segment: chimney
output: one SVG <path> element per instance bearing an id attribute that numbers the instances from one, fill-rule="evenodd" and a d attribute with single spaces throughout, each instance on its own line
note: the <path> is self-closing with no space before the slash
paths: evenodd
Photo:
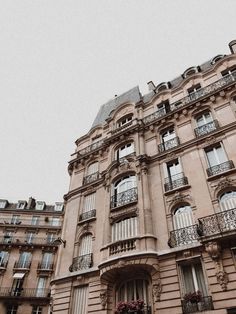
<path id="1" fill-rule="evenodd" d="M 146 84 L 148 84 L 148 90 L 153 91 L 155 91 L 156 87 L 152 81 L 150 81 Z"/>
<path id="2" fill-rule="evenodd" d="M 25 208 L 29 209 L 34 208 L 36 203 L 34 198 L 30 197 L 28 201 L 27 207 Z"/>
<path id="3" fill-rule="evenodd" d="M 232 54 L 236 53 L 236 40 L 232 40 L 229 44 L 229 46 L 231 53 Z"/>

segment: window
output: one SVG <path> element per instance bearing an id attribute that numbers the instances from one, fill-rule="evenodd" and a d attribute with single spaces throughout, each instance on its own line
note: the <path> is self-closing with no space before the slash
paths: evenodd
<path id="1" fill-rule="evenodd" d="M 118 128 L 123 126 L 124 125 L 128 123 L 132 120 L 132 115 L 128 115 L 130 116 L 127 116 L 121 119 L 117 122 L 117 126 Z"/>
<path id="2" fill-rule="evenodd" d="M 171 128 L 165 131 L 161 134 L 161 142 L 163 143 L 158 146 L 159 150 L 159 152 L 162 152 L 166 150 L 170 149 L 179 145 L 179 140 L 177 136 L 176 135 L 174 128 Z"/>
<path id="3" fill-rule="evenodd" d="M 126 281 L 120 285 L 117 291 L 116 295 L 117 303 L 121 301 L 126 301 L 124 302 L 135 300 L 143 300 L 145 304 L 149 304 L 148 295 L 148 287 L 149 285 L 147 280 L 139 279 L 132 279 L 134 280 L 130 280 Z"/>
<path id="4" fill-rule="evenodd" d="M 209 166 L 212 167 L 223 163 L 227 161 L 227 157 L 223 148 L 220 143 L 219 145 L 212 148 L 208 149 L 205 150 Z"/>
<path id="5" fill-rule="evenodd" d="M 132 142 L 130 143 L 129 143 L 122 145 L 119 149 L 118 148 L 116 152 L 117 160 L 118 160 L 133 153 L 134 151 L 134 143 Z"/>
<path id="6" fill-rule="evenodd" d="M 41 201 L 36 201 L 36 204 L 35 209 L 38 210 L 43 210 L 45 206 L 45 202 Z"/>
<path id="7" fill-rule="evenodd" d="M 6 208 L 7 202 L 7 200 L 0 200 L 0 209 L 2 209 Z"/>
<path id="8" fill-rule="evenodd" d="M 186 227 L 193 225 L 193 216 L 191 206 L 187 205 L 185 205 L 177 208 L 174 213 L 173 220 L 174 229 L 178 229 Z"/>
<path id="9" fill-rule="evenodd" d="M 90 234 L 88 234 L 84 236 L 81 239 L 80 245 L 79 248 L 79 256 L 88 255 L 86 254 L 91 254 L 92 252 L 92 235 Z"/>
<path id="10" fill-rule="evenodd" d="M 55 233 L 48 233 L 47 236 L 47 240 L 46 238 L 47 243 L 53 243 L 54 242 L 56 238 Z"/>
<path id="11" fill-rule="evenodd" d="M 73 300 L 72 309 L 72 313 L 81 314 L 87 313 L 87 308 L 88 292 L 88 288 L 87 286 L 84 286 L 80 287 L 75 287 L 73 293 Z"/>
<path id="12" fill-rule="evenodd" d="M 41 269 L 51 269 L 53 258 L 53 253 L 51 253 L 45 252 L 42 257 Z"/>
<path id="13" fill-rule="evenodd" d="M 6 267 L 6 263 L 7 263 L 9 257 L 9 253 L 6 251 L 1 251 L 0 254 L 0 267 Z"/>
<path id="14" fill-rule="evenodd" d="M 98 179 L 99 177 L 98 170 L 99 172 L 99 163 L 97 162 L 95 162 L 93 163 L 88 166 L 86 175 L 84 179 L 84 184 L 86 184 L 94 181 Z"/>
<path id="15" fill-rule="evenodd" d="M 180 178 L 182 178 L 182 168 L 180 163 L 178 159 L 175 160 L 166 164 L 167 176 L 170 181 L 172 181 L 176 180 Z"/>
<path id="16" fill-rule="evenodd" d="M 213 131 L 219 127 L 218 121 L 215 120 L 214 121 L 210 111 L 201 114 L 196 117 L 196 121 L 197 127 L 195 130 L 195 134 L 198 136 L 204 135 L 209 133 Z"/>
<path id="17" fill-rule="evenodd" d="M 88 195 L 87 195 L 84 197 L 83 212 L 84 213 L 88 212 L 94 209 L 95 209 L 95 203 L 96 197 L 96 193 L 92 193 Z"/>
<path id="18" fill-rule="evenodd" d="M 36 290 L 36 296 L 39 297 L 43 297 L 47 296 L 45 294 L 45 289 L 47 278 L 45 277 L 39 277 Z"/>
<path id="19" fill-rule="evenodd" d="M 35 236 L 35 232 L 27 232 L 26 237 L 26 242 L 28 243 L 32 243 Z"/>
<path id="20" fill-rule="evenodd" d="M 18 305 L 7 305 L 7 310 L 6 314 L 17 314 Z"/>
<path id="21" fill-rule="evenodd" d="M 112 226 L 112 242 L 117 242 L 115 241 L 124 240 L 133 237 L 137 236 L 138 232 L 137 223 L 137 217 L 130 217 L 132 218 L 128 218 L 115 223 Z"/>
<path id="22" fill-rule="evenodd" d="M 60 218 L 58 217 L 52 217 L 51 220 L 51 226 L 60 226 Z"/>
<path id="23" fill-rule="evenodd" d="M 183 294 L 195 292 L 199 290 L 202 294 L 203 296 L 207 296 L 207 291 L 205 281 L 201 264 L 199 261 L 184 265 L 181 265 L 182 283 Z"/>
<path id="24" fill-rule="evenodd" d="M 25 209 L 26 205 L 26 201 L 18 201 L 17 205 L 17 209 Z"/>
<path id="25" fill-rule="evenodd" d="M 11 290 L 11 295 L 14 296 L 20 296 L 22 291 L 23 281 L 23 279 L 14 279 L 13 282 Z"/>
<path id="26" fill-rule="evenodd" d="M 36 306 L 33 306 L 32 310 L 32 314 L 42 314 L 42 312 L 43 308 L 40 306 L 34 305 Z"/>
<path id="27" fill-rule="evenodd" d="M 38 225 L 39 223 L 40 216 L 32 216 L 31 225 Z"/>
<path id="28" fill-rule="evenodd" d="M 201 90 L 201 86 L 202 85 L 198 84 L 196 85 L 195 85 L 187 90 L 189 95 L 190 94 L 197 92 L 200 88 Z"/>
<path id="29" fill-rule="evenodd" d="M 113 187 L 113 195 L 111 201 L 111 208 L 124 205 L 137 200 L 137 189 L 136 178 L 133 174 L 128 176 L 124 177 L 116 182 Z"/>
<path id="30" fill-rule="evenodd" d="M 4 234 L 4 243 L 11 243 L 13 238 L 13 232 L 11 231 L 6 231 Z"/>
<path id="31" fill-rule="evenodd" d="M 221 211 L 223 211 L 231 209 L 235 209 L 236 207 L 236 191 L 228 191 L 221 195 L 221 196 L 219 200 L 220 206 Z"/>
<path id="32" fill-rule="evenodd" d="M 73 259 L 72 271 L 75 271 L 83 269 L 90 269 L 88 268 L 92 267 L 92 235 L 90 234 L 85 234 L 81 239 L 79 247 L 78 256 Z"/>
<path id="33" fill-rule="evenodd" d="M 160 117 L 164 115 L 170 111 L 170 105 L 168 100 L 164 101 L 158 105 L 157 106 L 158 111 L 159 115 L 159 117 Z"/>
<path id="34" fill-rule="evenodd" d="M 64 204 L 60 202 L 56 202 L 54 208 L 55 211 L 62 211 L 63 209 Z"/>
<path id="35" fill-rule="evenodd" d="M 11 222 L 11 224 L 20 224 L 20 215 L 12 215 Z"/>
<path id="36" fill-rule="evenodd" d="M 232 75 L 233 71 L 234 73 L 236 69 L 236 67 L 232 67 L 232 68 L 227 69 L 221 72 L 221 73 L 223 77 L 230 75 Z"/>
<path id="37" fill-rule="evenodd" d="M 30 266 L 31 258 L 32 254 L 29 252 L 22 252 L 20 255 L 18 265 L 17 264 L 18 268 L 29 268 Z"/>
<path id="38" fill-rule="evenodd" d="M 97 162 L 93 162 L 95 163 L 90 164 L 87 169 L 87 175 L 90 175 L 95 173 L 98 172 L 98 167 L 99 163 Z"/>

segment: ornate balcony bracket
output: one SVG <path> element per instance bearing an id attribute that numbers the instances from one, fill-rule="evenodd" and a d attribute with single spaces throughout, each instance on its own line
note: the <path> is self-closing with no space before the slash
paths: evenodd
<path id="1" fill-rule="evenodd" d="M 225 291 L 227 290 L 227 285 L 229 280 L 228 278 L 228 274 L 224 271 L 223 266 L 221 254 L 221 248 L 219 244 L 220 243 L 214 242 L 209 242 L 205 244 L 205 249 L 212 259 L 215 265 L 217 282 L 218 282 L 221 287 L 222 290 Z"/>
<path id="2" fill-rule="evenodd" d="M 155 302 L 159 302 L 160 300 L 160 298 L 162 290 L 162 286 L 160 278 L 153 284 L 153 291 L 152 289 L 153 297 L 153 298 Z"/>
<path id="3" fill-rule="evenodd" d="M 107 289 L 105 290 L 101 290 L 100 295 L 100 300 L 102 308 L 103 309 L 105 309 L 106 308 L 108 296 Z"/>

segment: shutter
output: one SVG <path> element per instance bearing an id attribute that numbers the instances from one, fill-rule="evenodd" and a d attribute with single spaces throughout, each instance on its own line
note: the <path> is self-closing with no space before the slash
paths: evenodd
<path id="1" fill-rule="evenodd" d="M 73 301 L 72 312 L 70 313 L 77 314 L 86 314 L 87 312 L 87 308 L 88 290 L 88 286 L 84 286 L 84 287 L 75 288 L 74 290 L 73 297 Z"/>
<path id="2" fill-rule="evenodd" d="M 83 213 L 88 212 L 93 209 L 95 209 L 95 199 L 96 193 L 91 193 L 93 194 L 90 194 L 84 197 L 84 200 Z"/>
<path id="3" fill-rule="evenodd" d="M 92 252 L 92 236 L 90 235 L 86 235 L 82 238 L 79 251 L 79 256 L 88 255 L 86 254 L 91 254 Z"/>

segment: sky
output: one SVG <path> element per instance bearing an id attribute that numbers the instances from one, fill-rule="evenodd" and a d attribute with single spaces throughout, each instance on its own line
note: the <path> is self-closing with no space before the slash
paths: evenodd
<path id="1" fill-rule="evenodd" d="M 50 204 L 62 200 L 69 187 L 69 178 L 67 167 L 70 156 L 75 150 L 75 140 L 86 133 L 90 128 L 100 106 L 107 101 L 137 85 L 143 94 L 148 93 L 147 82 L 151 80 L 156 84 L 171 80 L 184 72 L 188 67 L 198 65 L 219 54 L 229 54 L 228 42 L 236 38 L 236 0 L 108 0 L 20 0 L 0 0 L 0 143 L 1 147 L 0 160 L 1 177 L 0 182 L 0 198 L 15 202 L 19 200 L 26 200 L 31 196 L 39 200 L 43 200 Z"/>

